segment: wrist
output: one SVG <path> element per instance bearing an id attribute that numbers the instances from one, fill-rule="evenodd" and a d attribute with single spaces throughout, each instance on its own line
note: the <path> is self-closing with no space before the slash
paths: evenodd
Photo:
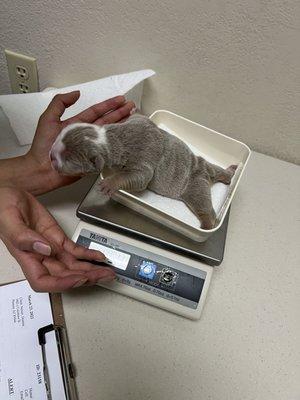
<path id="1" fill-rule="evenodd" d="M 39 163 L 30 153 L 25 154 L 25 155 L 0 161 L 0 186 L 16 187 L 31 193 L 31 194 L 36 195 L 44 193 L 51 190 L 48 177 L 49 173 L 48 168 Z"/>
<path id="2" fill-rule="evenodd" d="M 51 178 L 51 174 L 52 170 L 49 170 L 49 163 L 42 163 L 33 156 L 30 151 L 23 156 L 22 161 L 23 165 L 26 170 L 26 172 L 23 177 L 23 181 L 24 189 L 34 195 L 42 194 L 52 190 Z"/>
<path id="3" fill-rule="evenodd" d="M 29 151 L 24 157 L 24 163 L 26 164 L 31 177 L 30 180 L 34 181 L 28 185 L 27 184 L 27 191 L 34 195 L 40 195 L 61 187 L 68 185 L 74 182 L 80 178 L 77 176 L 62 176 L 56 171 L 52 168 L 49 160 L 47 159 L 42 162 L 38 159 Z"/>

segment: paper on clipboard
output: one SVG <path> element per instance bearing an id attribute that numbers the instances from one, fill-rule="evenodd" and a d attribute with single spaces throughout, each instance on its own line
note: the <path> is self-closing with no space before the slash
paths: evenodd
<path id="1" fill-rule="evenodd" d="M 37 332 L 39 328 L 53 323 L 49 294 L 45 293 L 36 293 L 30 287 L 27 281 L 24 281 L 0 287 L 0 400 L 25 400 L 29 399 L 38 400 L 47 400 L 43 374 L 43 367 L 41 349 L 38 340 Z M 50 331 L 47 335 L 47 342 L 46 355 L 50 378 L 51 392 L 52 400 L 65 400 L 65 394 L 55 333 Z"/>

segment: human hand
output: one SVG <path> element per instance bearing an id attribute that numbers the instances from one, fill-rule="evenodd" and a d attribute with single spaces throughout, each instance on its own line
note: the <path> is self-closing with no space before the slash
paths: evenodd
<path id="1" fill-rule="evenodd" d="M 78 90 L 70 93 L 56 95 L 40 118 L 38 124 L 33 142 L 30 150 L 26 155 L 27 164 L 34 165 L 36 169 L 40 171 L 39 177 L 40 181 L 37 185 L 37 189 L 31 192 L 35 194 L 41 194 L 59 187 L 67 185 L 79 179 L 79 177 L 62 176 L 52 168 L 49 157 L 49 153 L 54 142 L 57 136 L 64 127 L 70 124 L 78 122 L 85 122 L 100 125 L 119 122 L 128 117 L 135 106 L 130 100 L 127 103 L 124 96 L 119 96 L 94 105 L 75 116 L 61 122 L 61 118 L 65 110 L 76 102 L 81 94 Z"/>
<path id="2" fill-rule="evenodd" d="M 0 192 L 0 237 L 12 255 L 19 263 L 32 288 L 36 291 L 45 292 L 59 292 L 84 285 L 91 285 L 100 282 L 107 282 L 114 279 L 115 274 L 111 268 L 105 267 L 97 267 L 87 261 L 80 261 L 79 259 L 104 261 L 105 257 L 102 253 L 95 250 L 87 249 L 72 242 L 64 233 L 55 220 L 41 204 L 30 194 L 15 188 L 1 187 Z"/>

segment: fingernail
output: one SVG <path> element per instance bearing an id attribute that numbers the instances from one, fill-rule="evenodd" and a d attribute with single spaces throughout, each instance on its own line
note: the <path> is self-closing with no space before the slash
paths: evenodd
<path id="1" fill-rule="evenodd" d="M 77 288 L 85 284 L 88 280 L 88 278 L 82 278 L 84 279 L 80 279 L 74 286 L 73 284 L 73 288 Z"/>
<path id="2" fill-rule="evenodd" d="M 38 241 L 33 243 L 33 250 L 40 254 L 47 256 L 50 256 L 51 252 L 51 248 L 50 246 Z"/>
<path id="3" fill-rule="evenodd" d="M 131 109 L 130 114 L 130 115 L 134 114 L 137 110 L 137 108 L 135 107 Z"/>
<path id="4" fill-rule="evenodd" d="M 98 279 L 97 283 L 103 283 L 110 282 L 114 280 L 115 276 L 111 274 L 107 275 L 106 275 L 102 277 L 99 279 Z"/>

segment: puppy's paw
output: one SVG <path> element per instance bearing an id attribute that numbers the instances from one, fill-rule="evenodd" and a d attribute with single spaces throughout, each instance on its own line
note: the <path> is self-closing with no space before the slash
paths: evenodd
<path id="1" fill-rule="evenodd" d="M 215 225 L 216 219 L 216 218 L 215 214 L 211 215 L 201 215 L 200 219 L 201 221 L 201 228 L 207 230 L 213 229 Z"/>
<path id="2" fill-rule="evenodd" d="M 106 178 L 100 182 L 99 187 L 102 193 L 111 197 L 118 189 L 118 188 L 115 183 L 112 179 Z"/>
<path id="3" fill-rule="evenodd" d="M 230 165 L 226 170 L 228 171 L 231 176 L 230 177 L 230 182 L 228 183 L 231 183 L 231 180 L 234 175 L 236 170 L 238 167 L 238 165 Z"/>
<path id="4" fill-rule="evenodd" d="M 233 176 L 235 172 L 238 167 L 238 165 L 231 165 L 226 169 L 228 172 L 232 172 L 232 174 Z"/>
<path id="5" fill-rule="evenodd" d="M 234 175 L 237 168 L 237 165 L 230 165 L 225 171 L 225 173 L 220 176 L 219 179 L 220 182 L 226 185 L 229 185 L 231 182 L 231 180 Z"/>

